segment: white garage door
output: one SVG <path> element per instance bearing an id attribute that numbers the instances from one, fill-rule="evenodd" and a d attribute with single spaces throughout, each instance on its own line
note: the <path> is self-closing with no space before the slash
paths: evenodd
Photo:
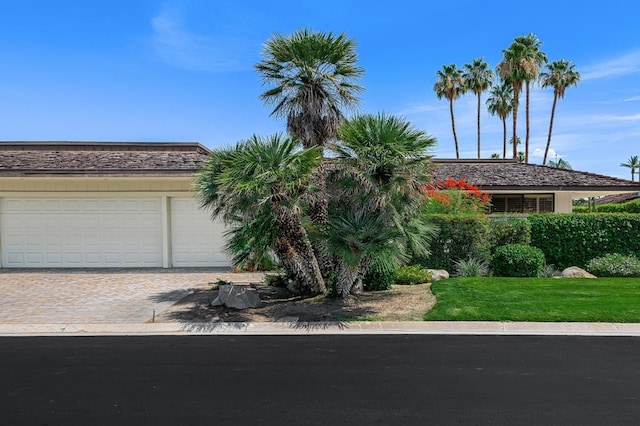
<path id="1" fill-rule="evenodd" d="M 131 267 L 162 266 L 162 249 L 161 204 L 160 199 L 6 199 L 2 200 L 1 236 L 3 266 L 10 267 Z"/>
<path id="2" fill-rule="evenodd" d="M 225 266 L 229 266 L 230 262 L 224 251 L 225 242 L 224 237 L 225 228 L 222 223 L 212 221 L 209 213 L 199 208 L 194 199 L 190 198 L 171 198 L 171 230 L 172 252 L 172 266 L 178 267 Z"/>

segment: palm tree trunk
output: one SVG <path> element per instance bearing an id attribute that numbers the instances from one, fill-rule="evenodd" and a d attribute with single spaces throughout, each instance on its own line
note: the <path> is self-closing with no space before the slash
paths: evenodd
<path id="1" fill-rule="evenodd" d="M 519 99 L 519 95 L 518 91 L 514 89 L 513 105 L 512 109 L 513 113 L 512 115 L 513 127 L 513 137 L 512 141 L 513 149 L 513 159 L 517 159 L 517 140 L 516 136 L 517 132 L 516 130 L 517 122 L 517 112 Z"/>
<path id="2" fill-rule="evenodd" d="M 314 294 L 322 294 L 326 293 L 326 286 L 317 260 L 312 246 L 310 242 L 306 231 L 303 226 L 299 213 L 278 204 L 274 203 L 273 210 L 277 217 L 281 227 L 277 241 L 276 247 L 277 253 L 280 259 L 285 265 L 285 269 L 292 271 L 296 280 L 296 284 L 300 287 L 302 291 Z"/>
<path id="3" fill-rule="evenodd" d="M 526 126 L 525 149 L 525 163 L 529 164 L 529 142 L 530 130 L 529 111 L 530 89 L 530 83 L 528 80 L 526 83 Z"/>
<path id="4" fill-rule="evenodd" d="M 453 108 L 453 101 L 454 100 L 450 99 L 450 111 L 452 127 L 453 134 L 455 146 L 456 155 L 456 159 L 460 159 L 459 155 L 458 142 L 455 127 L 454 115 Z"/>
<path id="5" fill-rule="evenodd" d="M 339 297 L 346 298 L 352 291 L 354 285 L 358 277 L 359 267 L 351 267 L 342 261 L 339 261 L 338 275 L 336 279 L 336 289 Z"/>
<path id="6" fill-rule="evenodd" d="M 554 93 L 554 100 L 552 106 L 552 110 L 551 114 L 549 130 L 547 142 L 545 149 L 542 165 L 546 165 L 546 163 L 550 146 L 551 137 L 552 135 L 552 131 L 554 120 L 555 111 L 557 102 L 558 95 Z"/>
<path id="7" fill-rule="evenodd" d="M 507 130 L 506 117 L 504 117 L 502 118 L 503 126 L 503 159 L 506 159 L 507 139 Z"/>
<path id="8" fill-rule="evenodd" d="M 481 96 L 479 92 L 477 95 L 477 158 L 480 159 L 481 153 L 480 154 L 481 149 L 480 132 L 480 114 L 481 100 Z"/>

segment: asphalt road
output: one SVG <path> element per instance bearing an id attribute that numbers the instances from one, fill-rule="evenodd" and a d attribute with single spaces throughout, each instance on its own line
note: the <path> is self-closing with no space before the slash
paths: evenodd
<path id="1" fill-rule="evenodd" d="M 134 424 L 139 425 L 329 425 L 340 424 L 365 425 L 640 425 L 640 338 L 602 337 L 427 336 L 246 336 L 78 337 L 0 338 L 0 425 Z"/>

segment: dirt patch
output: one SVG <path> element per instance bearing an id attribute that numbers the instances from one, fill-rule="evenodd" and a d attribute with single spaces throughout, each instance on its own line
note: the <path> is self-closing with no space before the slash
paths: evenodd
<path id="1" fill-rule="evenodd" d="M 393 290 L 366 292 L 343 299 L 334 299 L 323 296 L 308 298 L 294 296 L 285 289 L 260 285 L 252 285 L 258 292 L 262 301 L 262 307 L 239 310 L 222 306 L 213 307 L 209 305 L 217 296 L 218 291 L 214 289 L 202 289 L 196 290 L 179 301 L 156 317 L 155 322 L 173 322 L 178 321 L 201 322 L 252 322 L 285 321 L 313 322 L 332 321 L 422 321 L 424 314 L 435 304 L 435 298 L 431 292 L 429 284 L 408 286 L 394 286 Z"/>

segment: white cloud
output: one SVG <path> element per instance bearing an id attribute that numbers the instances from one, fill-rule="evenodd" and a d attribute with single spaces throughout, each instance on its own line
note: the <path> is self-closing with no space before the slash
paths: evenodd
<path id="1" fill-rule="evenodd" d="M 151 41 L 153 48 L 163 61 L 172 66 L 191 70 L 213 72 L 223 72 L 234 71 L 247 68 L 247 65 L 240 60 L 242 49 L 235 41 L 226 36 L 222 36 L 214 38 L 194 33 L 188 30 L 179 11 L 175 9 L 165 9 L 151 20 L 151 26 L 153 30 L 153 35 Z"/>
<path id="2" fill-rule="evenodd" d="M 585 67 L 581 74 L 581 80 L 585 81 L 604 78 L 612 78 L 636 73 L 640 73 L 640 51 L 635 51 L 624 55 L 610 59 Z"/>
<path id="3" fill-rule="evenodd" d="M 638 96 L 634 96 L 624 99 L 624 102 L 627 102 L 640 101 L 640 95 L 636 95 Z"/>

